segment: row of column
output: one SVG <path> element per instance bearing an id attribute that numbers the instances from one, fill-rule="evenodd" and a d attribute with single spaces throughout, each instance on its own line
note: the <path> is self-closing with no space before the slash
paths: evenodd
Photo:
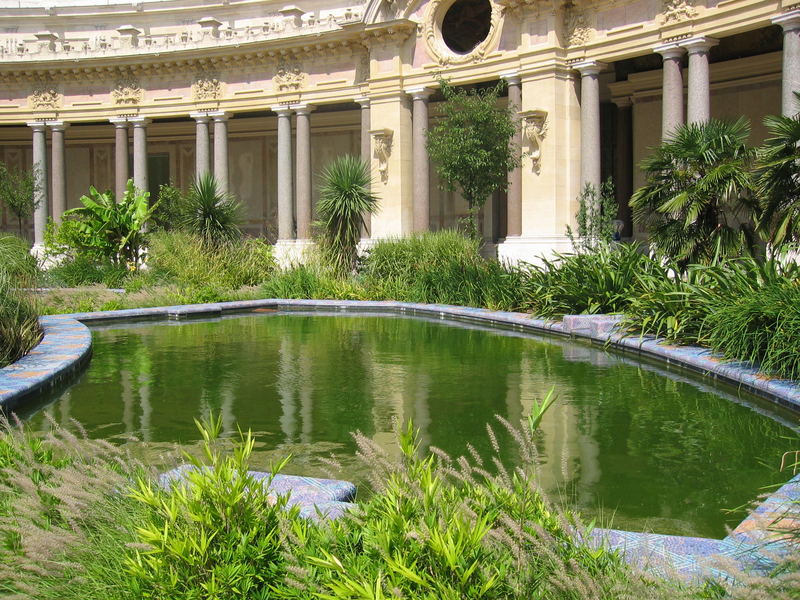
<path id="1" fill-rule="evenodd" d="M 662 140 L 668 139 L 671 134 L 684 123 L 700 123 L 711 119 L 709 52 L 719 41 L 709 37 L 697 37 L 653 48 L 663 57 L 662 105 Z M 606 65 L 597 61 L 584 61 L 573 66 L 581 75 L 581 189 L 588 183 L 598 189 L 601 184 L 600 97 L 599 88 L 599 74 Z M 784 33 L 782 79 L 782 115 L 793 116 L 799 111 L 794 93 L 800 89 L 800 12 L 795 11 L 773 19 L 773 23 L 781 25 Z M 684 54 L 688 54 L 687 100 L 684 120 L 684 87 L 682 61 Z"/>

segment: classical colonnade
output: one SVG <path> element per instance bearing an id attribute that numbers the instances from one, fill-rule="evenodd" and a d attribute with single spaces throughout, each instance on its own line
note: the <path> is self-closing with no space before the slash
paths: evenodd
<path id="1" fill-rule="evenodd" d="M 277 117 L 277 174 L 278 242 L 291 243 L 311 238 L 312 196 L 311 151 L 311 103 L 272 106 L 271 110 Z M 661 138 L 665 139 L 684 122 L 697 123 L 710 119 L 710 94 L 709 51 L 718 41 L 712 37 L 698 36 L 657 46 L 652 50 L 661 55 L 663 68 Z M 38 245 L 43 242 L 50 201 L 47 194 L 52 193 L 52 218 L 58 223 L 66 207 L 66 168 L 64 138 L 68 124 L 62 120 L 28 122 L 33 134 L 33 162 L 37 205 L 34 217 L 34 242 Z M 580 80 L 580 185 L 601 185 L 601 140 L 600 75 L 607 66 L 600 61 L 588 60 L 571 63 Z M 429 166 L 426 144 L 431 88 L 419 87 L 404 90 L 410 103 L 413 176 L 412 231 L 428 230 L 430 205 Z M 109 118 L 115 129 L 115 185 L 117 198 L 123 194 L 127 180 L 131 175 L 137 188 L 148 190 L 147 155 L 147 130 L 150 120 L 140 116 Z M 196 125 L 196 154 L 195 177 L 213 172 L 221 192 L 229 192 L 228 120 L 233 114 L 223 111 L 191 112 Z M 791 116 L 797 112 L 794 92 L 800 88 L 800 11 L 793 11 L 771 19 L 783 28 L 782 113 Z M 370 97 L 357 97 L 352 100 L 360 106 L 361 118 L 360 150 L 362 158 L 380 160 L 378 139 L 383 131 L 371 118 Z M 507 237 L 521 236 L 522 227 L 522 170 L 518 168 L 509 173 L 506 232 Z M 522 106 L 522 87 L 518 71 L 498 73 L 508 85 L 508 103 L 518 108 Z M 688 55 L 687 100 L 684 107 L 684 76 L 682 65 L 684 55 Z M 48 174 L 47 129 L 51 131 L 51 170 Z M 129 173 L 130 128 L 133 136 L 133 174 Z M 521 147 L 523 133 L 519 130 L 515 142 Z"/>

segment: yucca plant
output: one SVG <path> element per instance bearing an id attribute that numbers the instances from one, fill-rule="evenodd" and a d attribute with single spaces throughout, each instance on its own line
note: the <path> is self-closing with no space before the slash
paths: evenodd
<path id="1" fill-rule="evenodd" d="M 188 232 L 200 236 L 208 246 L 217 246 L 240 239 L 242 235 L 240 225 L 243 219 L 241 203 L 230 193 L 222 193 L 214 176 L 209 173 L 204 173 L 192 186 L 181 206 L 179 220 L 180 228 Z"/>
<path id="2" fill-rule="evenodd" d="M 797 242 L 800 237 L 800 113 L 792 116 L 766 116 L 764 122 L 770 135 L 759 149 L 755 175 L 761 208 L 758 224 L 759 229 L 772 245 L 776 247 L 788 242 Z M 798 103 L 800 106 L 800 96 L 796 93 Z"/>
<path id="3" fill-rule="evenodd" d="M 371 180 L 369 165 L 360 159 L 350 155 L 344 155 L 331 162 L 322 172 L 320 194 L 317 210 L 321 225 L 320 247 L 323 255 L 337 273 L 344 275 L 352 272 L 355 268 L 361 229 L 364 224 L 364 215 L 374 213 L 377 209 L 378 198 L 370 192 Z"/>
<path id="4" fill-rule="evenodd" d="M 654 149 L 653 153 L 640 164 L 646 175 L 646 183 L 633 194 L 630 203 L 635 221 L 646 226 L 656 250 L 677 261 L 682 268 L 691 263 L 708 263 L 720 258 L 754 251 L 754 240 L 751 221 L 755 204 L 751 196 L 754 187 L 750 171 L 755 153 L 746 143 L 751 129 L 745 118 L 732 122 L 714 120 L 682 126 L 670 138 Z"/>

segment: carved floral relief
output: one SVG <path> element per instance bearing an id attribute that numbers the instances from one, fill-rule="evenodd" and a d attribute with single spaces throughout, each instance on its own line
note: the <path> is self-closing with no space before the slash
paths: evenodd
<path id="1" fill-rule="evenodd" d="M 212 73 L 204 73 L 196 76 L 192 86 L 192 96 L 195 101 L 201 101 L 218 100 L 222 95 L 222 84 L 217 75 Z"/>
<path id="2" fill-rule="evenodd" d="M 29 106 L 34 110 L 57 110 L 61 105 L 63 96 L 57 90 L 53 84 L 49 83 L 42 83 L 36 87 L 28 98 Z"/>
<path id="3" fill-rule="evenodd" d="M 136 105 L 142 103 L 144 92 L 136 79 L 132 77 L 125 77 L 119 80 L 111 92 L 113 105 Z"/>
<path id="4" fill-rule="evenodd" d="M 693 0 L 663 0 L 663 19 L 665 23 L 677 22 L 689 19 L 695 16 L 697 12 L 693 4 Z"/>
<path id="5" fill-rule="evenodd" d="M 533 172 L 538 175 L 541 170 L 543 141 L 547 134 L 547 112 L 543 110 L 533 110 L 521 113 L 523 121 L 522 125 L 523 137 L 528 144 L 530 148 L 528 155 L 531 159 Z"/>
<path id="6" fill-rule="evenodd" d="M 294 91 L 300 89 L 305 82 L 305 75 L 297 65 L 283 64 L 278 66 L 277 72 L 273 79 L 275 86 L 279 92 Z"/>
<path id="7" fill-rule="evenodd" d="M 388 182 L 388 161 L 392 151 L 393 133 L 392 129 L 379 129 L 370 131 L 374 144 L 374 156 L 378 161 L 378 170 L 381 180 L 384 184 Z"/>

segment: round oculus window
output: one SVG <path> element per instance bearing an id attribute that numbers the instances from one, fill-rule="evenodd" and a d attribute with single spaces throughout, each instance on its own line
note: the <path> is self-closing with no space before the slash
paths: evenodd
<path id="1" fill-rule="evenodd" d="M 471 52 L 488 37 L 491 27 L 492 8 L 489 0 L 456 0 L 446 12 L 441 25 L 442 38 L 446 46 L 454 53 L 463 55 Z"/>

